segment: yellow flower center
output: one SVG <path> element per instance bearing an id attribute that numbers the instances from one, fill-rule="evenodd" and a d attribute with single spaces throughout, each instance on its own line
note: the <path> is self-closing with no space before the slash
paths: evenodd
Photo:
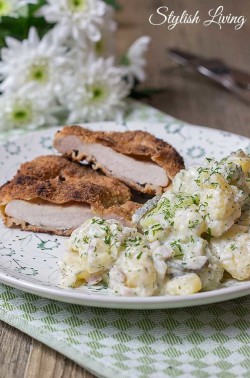
<path id="1" fill-rule="evenodd" d="M 103 96 L 103 92 L 101 88 L 94 88 L 93 91 L 93 99 L 99 100 L 98 99 Z"/>
<path id="2" fill-rule="evenodd" d="M 31 81 L 35 81 L 41 83 L 46 83 L 49 79 L 49 66 L 47 61 L 45 60 L 43 61 L 41 61 L 33 63 L 30 67 L 28 75 L 28 80 Z"/>
<path id="3" fill-rule="evenodd" d="M 13 108 L 10 114 L 9 115 L 10 121 L 17 127 L 22 127 L 29 123 L 32 119 L 32 108 L 31 104 L 27 103 L 24 104 L 20 103 L 16 103 Z"/>
<path id="4" fill-rule="evenodd" d="M 0 0 L 0 17 L 4 16 L 8 16 L 11 12 L 12 11 L 12 7 L 9 1 L 7 0 Z"/>
<path id="5" fill-rule="evenodd" d="M 92 102 L 96 102 L 103 101 L 106 95 L 106 91 L 105 88 L 100 85 L 96 85 L 88 87 L 88 90 L 90 94 L 90 101 Z"/>
<path id="6" fill-rule="evenodd" d="M 85 8 L 87 4 L 86 5 L 86 0 L 68 0 L 67 2 L 70 10 L 73 12 L 76 12 L 81 11 Z"/>

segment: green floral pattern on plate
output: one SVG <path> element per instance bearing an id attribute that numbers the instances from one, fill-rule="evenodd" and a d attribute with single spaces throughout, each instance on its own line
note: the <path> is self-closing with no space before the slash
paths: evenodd
<path id="1" fill-rule="evenodd" d="M 58 282 L 58 271 L 57 262 L 65 252 L 65 238 L 61 237 L 56 238 L 50 235 L 25 232 L 15 229 L 6 229 L 1 221 L 0 226 L 0 246 L 2 251 L 6 248 L 11 248 L 15 253 L 11 256 L 0 254 L 0 273 L 3 272 L 7 275 L 22 279 L 26 279 L 32 282 L 36 282 L 44 286 L 52 285 L 57 286 Z M 196 127 L 183 124 L 172 119 L 166 119 L 166 123 L 136 121 L 138 122 L 127 121 L 122 124 L 108 123 L 93 124 L 89 125 L 92 129 L 111 130 L 134 130 L 138 129 L 148 131 L 155 134 L 158 137 L 166 140 L 175 146 L 185 158 L 186 165 L 201 162 L 204 156 L 214 156 L 219 159 L 237 148 L 246 148 L 249 144 L 249 139 L 215 130 Z M 52 140 L 54 135 L 58 128 L 54 128 L 33 133 L 31 133 L 13 140 L 9 140 L 0 147 L 0 160 L 5 163 L 1 170 L 0 185 L 12 177 L 21 163 L 40 155 L 44 155 L 55 153 L 52 146 Z M 83 288 L 82 291 L 92 291 L 92 288 Z M 110 294 L 106 289 L 105 294 Z M 225 137 L 228 142 L 225 144 Z"/>
<path id="2" fill-rule="evenodd" d="M 117 310 L 79 306 L 46 299 L 0 284 L 0 318 L 62 353 L 101 377 L 113 378 L 118 375 L 122 378 L 211 377 L 229 378 L 246 377 L 250 376 L 249 329 L 250 296 L 231 301 L 212 305 L 179 309 L 144 311 Z M 122 130 L 127 129 L 142 128 L 168 140 L 186 157 L 187 164 L 202 161 L 201 150 L 206 155 L 215 155 L 219 158 L 232 150 L 243 148 L 250 150 L 250 143 L 248 139 L 223 132 L 193 127 L 182 123 L 151 108 L 138 104 L 132 104 L 127 123 L 118 128 Z M 36 234 L 7 229 L 0 223 L 0 273 L 14 275 L 17 280 L 24 279 L 45 285 L 57 285 L 58 279 L 57 259 L 64 251 L 64 239 L 44 234 Z M 16 141 L 8 139 L 15 144 L 6 143 L 0 150 L 1 183 L 12 176 L 21 162 L 41 154 L 53 153 L 49 143 L 54 130 L 46 130 Z M 131 124 L 131 121 L 146 121 L 150 123 Z M 113 123 L 106 128 L 117 128 Z M 20 148 L 18 155 L 12 154 Z M 41 273 L 41 266 L 46 272 Z"/>

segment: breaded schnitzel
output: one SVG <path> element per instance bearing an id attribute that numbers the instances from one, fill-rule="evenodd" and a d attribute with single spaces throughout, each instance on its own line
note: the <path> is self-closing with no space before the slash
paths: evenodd
<path id="1" fill-rule="evenodd" d="M 66 126 L 54 136 L 54 146 L 58 152 L 77 161 L 86 160 L 91 163 L 94 169 L 99 169 L 107 175 L 118 179 L 137 191 L 153 195 L 162 193 L 177 173 L 184 168 L 184 162 L 182 158 L 172 146 L 148 133 L 143 131 L 107 132 L 100 132 L 93 131 L 77 126 Z"/>
<path id="2" fill-rule="evenodd" d="M 69 235 L 72 231 L 83 223 L 87 219 L 95 215 L 99 215 L 105 218 L 115 217 L 126 222 L 130 220 L 133 212 L 140 206 L 130 201 L 131 195 L 130 190 L 124 184 L 113 178 L 108 177 L 91 169 L 91 167 L 67 160 L 66 158 L 59 156 L 41 156 L 30 162 L 22 164 L 15 177 L 0 188 L 0 205 L 2 216 L 7 227 L 19 227 L 25 230 L 29 230 L 39 232 L 51 232 L 60 235 Z"/>

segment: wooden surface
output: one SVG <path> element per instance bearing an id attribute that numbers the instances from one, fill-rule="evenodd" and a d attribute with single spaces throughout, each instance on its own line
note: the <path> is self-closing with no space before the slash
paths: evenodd
<path id="1" fill-rule="evenodd" d="M 170 47 L 176 47 L 207 56 L 222 58 L 236 67 L 250 71 L 250 51 L 249 47 L 250 27 L 250 2 L 246 0 L 228 0 L 224 2 L 225 12 L 237 15 L 243 14 L 248 20 L 241 30 L 235 31 L 231 25 L 227 25 L 220 31 L 216 25 L 206 28 L 202 24 L 192 25 L 177 25 L 174 30 L 168 31 L 166 25 L 158 27 L 150 25 L 148 21 L 150 14 L 154 13 L 157 6 L 165 5 L 179 14 L 185 9 L 190 13 L 200 10 L 201 17 L 205 18 L 209 9 L 219 6 L 223 2 L 216 0 L 210 0 L 206 2 L 201 0 L 166 0 L 162 1 L 148 0 L 119 0 L 123 6 L 123 10 L 118 16 L 120 27 L 118 34 L 118 50 L 122 52 L 138 37 L 146 34 L 152 37 L 151 49 L 148 55 L 148 80 L 143 86 L 161 88 L 165 90 L 165 94 L 155 95 L 147 102 L 161 110 L 187 122 L 231 131 L 250 137 L 250 107 L 229 93 L 195 73 L 183 71 L 169 71 L 169 68 L 176 66 L 168 56 L 166 50 Z M 90 378 L 94 376 L 54 351 L 4 323 L 0 323 L 0 378 L 7 378 L 69 378 Z"/>
<path id="2" fill-rule="evenodd" d="M 172 67 L 177 67 L 176 63 L 169 58 L 167 52 L 168 48 L 175 47 L 207 57 L 213 57 L 222 58 L 233 66 L 250 72 L 250 51 L 249 47 L 250 27 L 250 2 L 243 0 L 228 0 L 224 3 L 224 14 L 243 15 L 248 19 L 247 23 L 237 32 L 231 24 L 225 25 L 221 31 L 216 24 L 206 27 L 201 24 L 186 24 L 178 25 L 172 30 L 167 30 L 167 25 L 153 26 L 148 22 L 149 16 L 154 13 L 158 6 L 168 6 L 169 10 L 174 10 L 176 14 L 181 14 L 185 9 L 190 14 L 194 14 L 199 9 L 201 20 L 206 20 L 210 9 L 219 7 L 223 2 L 216 0 L 203 1 L 199 0 L 135 0 L 123 0 L 124 8 L 119 18 L 120 22 L 119 39 L 119 50 L 124 51 L 133 40 L 141 35 L 146 34 L 152 37 L 150 52 L 148 56 L 148 79 L 144 86 L 162 88 L 166 90 L 165 94 L 156 95 L 148 102 L 155 107 L 180 119 L 194 124 L 223 129 L 250 137 L 250 107 L 225 90 L 212 83 L 197 73 L 187 72 L 182 69 L 175 71 L 167 71 Z"/>

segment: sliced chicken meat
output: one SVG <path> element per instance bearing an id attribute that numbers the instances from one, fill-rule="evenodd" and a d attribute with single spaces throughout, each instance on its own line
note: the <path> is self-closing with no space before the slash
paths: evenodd
<path id="1" fill-rule="evenodd" d="M 9 227 L 13 227 L 20 226 L 22 229 L 37 232 L 49 232 L 54 234 L 67 236 L 71 234 L 73 230 L 77 228 L 86 220 L 98 215 L 106 219 L 115 219 L 121 221 L 126 226 L 132 226 L 131 218 L 133 214 L 140 206 L 139 204 L 129 201 L 122 205 L 110 207 L 106 209 L 96 208 L 98 209 L 92 208 L 88 205 L 73 203 L 58 205 L 40 200 L 36 201 L 12 200 L 6 206 L 4 210 L 5 224 Z"/>
<path id="2" fill-rule="evenodd" d="M 89 205 L 70 204 L 58 205 L 42 201 L 36 202 L 32 202 L 21 200 L 13 200 L 6 205 L 5 214 L 9 217 L 18 221 L 27 223 L 32 226 L 36 226 L 44 229 L 52 230 L 50 229 L 65 230 L 73 230 L 80 226 L 85 220 L 91 218 L 93 215 Z"/>
<path id="3" fill-rule="evenodd" d="M 95 216 L 100 216 L 106 219 L 115 219 L 120 221 L 126 226 L 131 226 L 131 218 L 133 213 L 140 205 L 130 201 L 120 206 L 115 206 L 105 209 L 94 209 L 87 205 L 72 203 L 61 205 L 57 205 L 44 201 L 35 201 L 13 200 L 6 205 L 5 210 L 6 223 L 9 227 L 21 225 L 23 229 L 39 232 L 51 232 L 58 235 L 69 235 L 86 220 Z"/>
<path id="4" fill-rule="evenodd" d="M 85 220 L 97 215 L 107 218 L 113 217 L 120 220 L 125 224 L 129 224 L 133 213 L 140 205 L 130 201 L 131 195 L 129 188 L 119 181 L 92 170 L 91 167 L 72 162 L 60 156 L 43 156 L 32 161 L 22 164 L 15 177 L 0 188 L 0 213 L 7 227 L 19 227 L 24 230 L 39 232 L 50 232 L 59 235 L 70 235 L 73 230 L 82 224 Z"/>
<path id="5" fill-rule="evenodd" d="M 133 182 L 141 187 L 146 186 L 158 188 L 159 187 L 168 187 L 169 179 L 165 170 L 152 162 L 140 160 L 131 157 L 117 152 L 110 148 L 97 143 L 90 144 L 84 143 L 74 136 L 69 136 L 62 140 L 59 146 L 57 146 L 58 151 L 63 154 L 67 154 L 69 150 L 69 146 L 73 146 L 70 149 L 76 151 L 90 162 L 94 163 L 94 167 L 97 169 L 99 168 L 108 175 L 113 176 L 129 185 Z"/>
<path id="6" fill-rule="evenodd" d="M 139 131 L 119 133 L 117 132 L 108 133 L 100 132 L 94 132 L 77 126 L 66 127 L 55 135 L 54 145 L 58 152 L 77 161 L 87 160 L 92 164 L 94 168 L 102 170 L 106 175 L 115 177 L 138 191 L 152 195 L 162 193 L 169 184 L 170 179 L 172 179 L 178 171 L 184 167 L 183 160 L 177 152 L 167 143 L 157 139 L 149 133 Z"/>

